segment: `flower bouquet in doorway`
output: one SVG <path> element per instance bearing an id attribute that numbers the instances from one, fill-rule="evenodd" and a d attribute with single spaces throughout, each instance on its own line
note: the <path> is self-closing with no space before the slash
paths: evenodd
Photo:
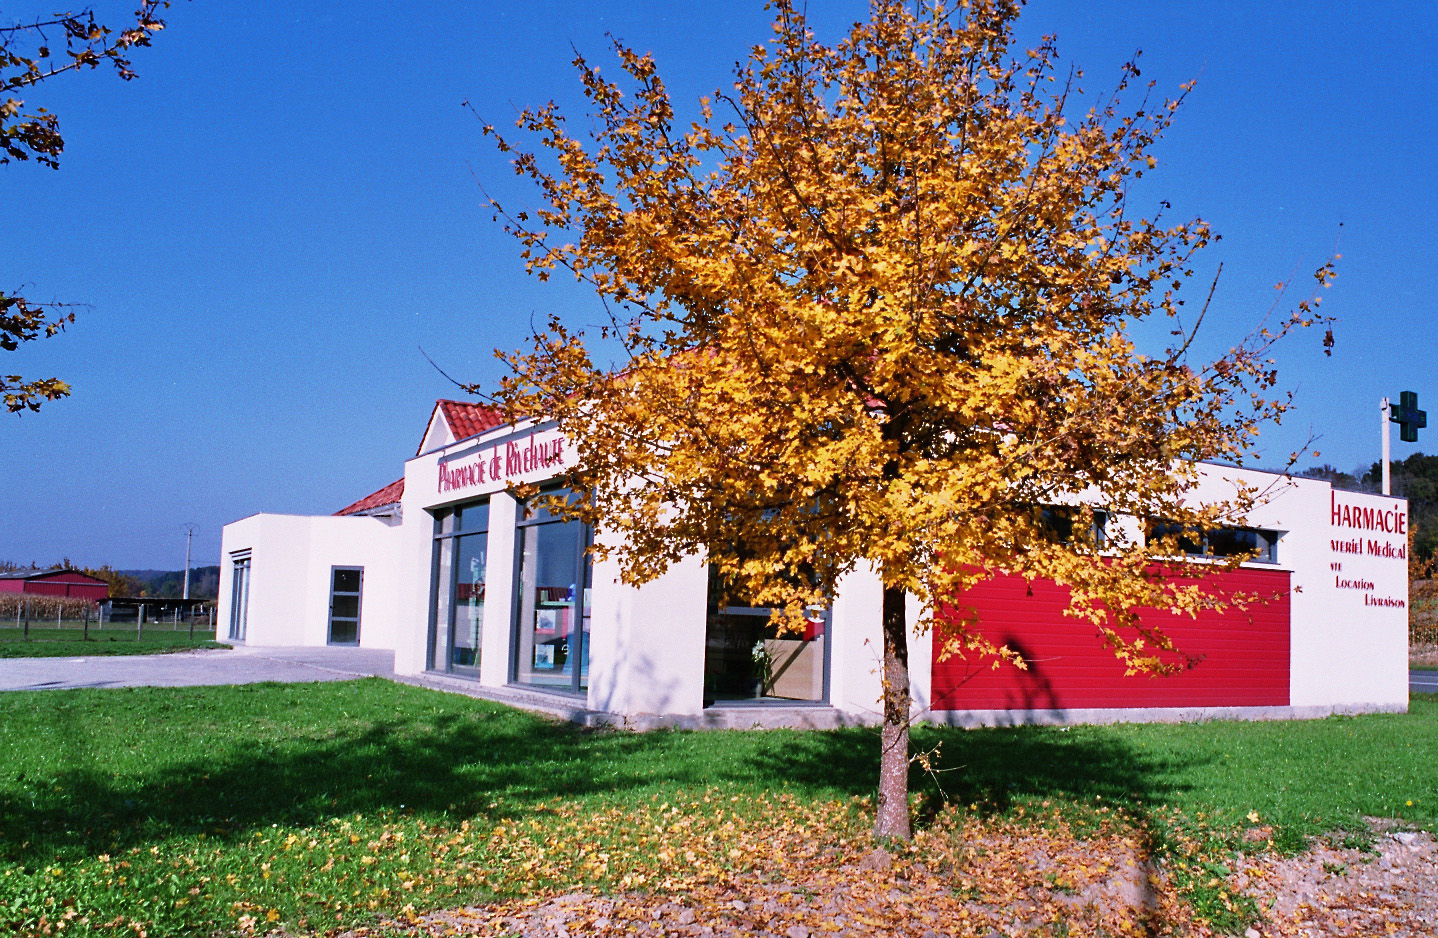
<path id="1" fill-rule="evenodd" d="M 771 692 L 773 681 L 773 661 L 766 642 L 762 637 L 752 646 L 751 655 L 753 666 L 752 672 L 754 697 L 758 699 L 766 696 Z"/>

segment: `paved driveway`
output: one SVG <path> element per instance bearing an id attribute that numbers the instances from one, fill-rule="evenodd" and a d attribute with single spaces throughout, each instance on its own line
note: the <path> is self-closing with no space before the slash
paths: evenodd
<path id="1" fill-rule="evenodd" d="M 0 691 L 147 686 L 181 686 L 242 684 L 269 681 L 291 683 L 344 680 L 365 676 L 393 676 L 393 651 L 351 648 L 254 648 L 242 646 L 228 649 L 211 649 L 161 655 L 0 659 Z"/>
<path id="2" fill-rule="evenodd" d="M 162 655 L 0 659 L 0 691 L 146 686 L 186 686 L 240 684 L 270 681 L 288 683 L 344 680 L 367 676 L 394 677 L 394 653 L 386 650 L 329 647 L 321 648 L 256 648 L 242 646 L 226 649 L 212 649 Z M 1438 670 L 1410 670 L 1409 690 L 1438 694 Z"/>

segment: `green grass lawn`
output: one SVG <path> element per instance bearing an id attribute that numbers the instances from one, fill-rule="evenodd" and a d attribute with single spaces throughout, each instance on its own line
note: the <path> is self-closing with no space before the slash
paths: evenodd
<path id="1" fill-rule="evenodd" d="M 195 629 L 193 640 L 187 628 L 173 629 L 170 625 L 148 626 L 138 634 L 134 626 L 116 626 L 108 623 L 103 630 L 92 625 L 87 634 L 78 624 L 57 628 L 52 623 L 32 624 L 27 638 L 23 628 L 10 627 L 0 628 L 0 657 L 53 657 L 152 654 L 173 652 L 194 648 L 211 648 L 228 647 L 214 641 L 214 630 Z"/>
<path id="2" fill-rule="evenodd" d="M 0 695 L 0 931 L 37 935 L 63 918 L 67 934 L 113 934 L 104 923 L 134 923 L 156 938 L 280 926 L 297 933 L 363 923 L 378 913 L 430 908 L 548 889 L 663 887 L 667 871 L 688 854 L 742 868 L 769 824 L 801 825 L 817 838 L 867 838 L 879 743 L 869 730 L 621 733 L 585 731 L 487 703 L 373 679 L 325 684 L 11 693 Z M 914 774 L 926 811 L 945 797 L 969 813 L 1010 816 L 1048 802 L 1078 820 L 1109 808 L 1183 836 L 1225 837 L 1251 824 L 1252 811 L 1291 845 L 1304 835 L 1361 828 L 1362 815 L 1392 815 L 1431 829 L 1438 823 L 1438 697 L 1415 699 L 1411 713 L 1300 722 L 918 731 L 915 746 L 940 748 L 934 774 Z"/>

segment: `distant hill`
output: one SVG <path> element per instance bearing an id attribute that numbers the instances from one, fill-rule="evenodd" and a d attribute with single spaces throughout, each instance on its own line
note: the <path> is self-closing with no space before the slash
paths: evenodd
<path id="1" fill-rule="evenodd" d="M 177 598 L 183 595 L 184 571 L 134 570 L 125 570 L 118 573 L 137 582 L 145 595 L 162 598 Z M 191 567 L 190 576 L 190 598 L 214 599 L 218 596 L 219 566 Z"/>

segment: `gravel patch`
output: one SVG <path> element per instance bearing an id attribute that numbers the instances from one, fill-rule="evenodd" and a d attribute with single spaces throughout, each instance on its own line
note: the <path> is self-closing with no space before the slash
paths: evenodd
<path id="1" fill-rule="evenodd" d="M 1397 938 L 1433 938 L 1438 935 L 1438 843 L 1430 832 L 1402 830 L 1389 820 L 1368 819 L 1374 835 L 1371 851 L 1319 842 L 1306 853 L 1288 858 L 1260 854 L 1240 870 L 1236 885 L 1258 900 L 1267 920 L 1253 931 L 1263 938 L 1347 938 L 1351 936 L 1393 936 Z"/>
<path id="2" fill-rule="evenodd" d="M 1162 869 L 1140 853 L 1136 843 L 1116 836 L 1055 851 L 1051 843 L 1038 847 L 1010 834 L 997 833 L 969 844 L 981 863 L 1015 864 L 1002 889 L 968 887 L 961 870 L 938 870 L 880 851 L 848 858 L 804 883 L 756 872 L 679 895 L 636 893 L 606 896 L 580 891 L 403 916 L 380 927 L 347 932 L 346 938 L 383 934 L 513 936 L 517 938 L 578 938 L 590 936 L 635 936 L 641 938 L 856 938 L 880 935 L 902 938 L 1037 938 L 1128 935 L 1219 938 L 1177 899 Z M 1304 854 L 1284 858 L 1270 851 L 1251 855 L 1238 867 L 1231 885 L 1257 900 L 1264 919 L 1245 932 L 1245 938 L 1433 938 L 1438 935 L 1438 844 L 1431 833 L 1398 828 L 1393 822 L 1370 819 L 1373 837 L 1370 850 L 1318 841 Z"/>

